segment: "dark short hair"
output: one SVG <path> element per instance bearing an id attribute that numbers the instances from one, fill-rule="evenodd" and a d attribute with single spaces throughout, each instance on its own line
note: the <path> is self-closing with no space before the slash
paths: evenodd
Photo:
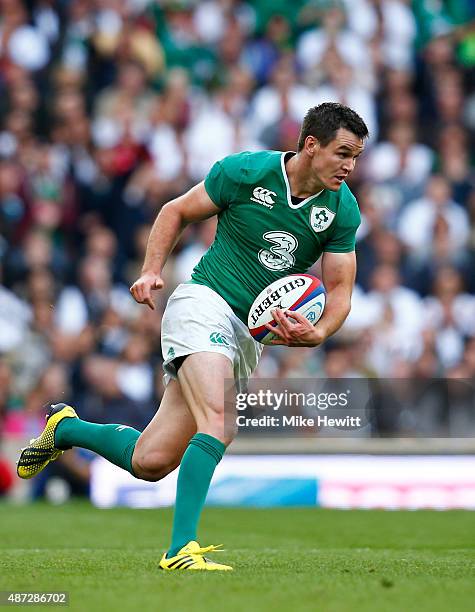
<path id="1" fill-rule="evenodd" d="M 315 137 L 323 147 L 327 146 L 336 136 L 338 129 L 342 128 L 346 129 L 362 139 L 368 137 L 368 129 L 364 121 L 357 113 L 347 106 L 337 103 L 327 102 L 311 108 L 307 112 L 303 121 L 298 142 L 298 152 L 304 148 L 305 139 L 310 135 Z"/>

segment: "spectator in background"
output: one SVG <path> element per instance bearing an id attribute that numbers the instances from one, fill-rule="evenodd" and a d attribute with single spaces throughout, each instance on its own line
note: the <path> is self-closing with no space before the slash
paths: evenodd
<path id="1" fill-rule="evenodd" d="M 7 107 L 8 111 L 19 111 L 28 116 L 32 117 L 35 130 L 43 133 L 45 127 L 41 122 L 42 117 L 40 113 L 40 101 L 37 89 L 32 79 L 25 74 L 19 79 L 13 81 L 8 91 Z"/>
<path id="2" fill-rule="evenodd" d="M 9 282 L 18 286 L 18 283 L 24 282 L 30 274 L 36 270 L 48 270 L 54 273 L 58 278 L 63 280 L 66 278 L 68 266 L 67 256 L 64 250 L 64 246 L 55 246 L 53 242 L 53 237 L 45 233 L 43 229 L 36 224 L 27 232 L 22 242 L 16 247 L 12 248 L 6 260 L 6 272 Z"/>
<path id="3" fill-rule="evenodd" d="M 416 125 L 419 118 L 419 106 L 418 101 L 413 92 L 413 74 L 409 71 L 391 69 L 387 71 L 383 76 L 381 87 L 378 93 L 379 117 L 379 121 L 381 129 L 380 135 L 383 141 L 387 140 L 389 131 L 393 123 L 401 125 L 407 124 L 412 125 Z"/>
<path id="4" fill-rule="evenodd" d="M 170 71 L 162 95 L 155 100 L 150 118 L 151 122 L 151 132 L 147 141 L 147 148 L 153 164 L 152 173 L 160 182 L 161 201 L 165 201 L 180 191 L 184 186 L 184 178 L 187 174 L 187 152 L 184 139 L 184 132 L 189 123 L 193 105 L 195 102 L 188 75 L 185 70 L 177 68 Z"/>
<path id="5" fill-rule="evenodd" d="M 8 353 L 22 346 L 30 324 L 32 319 L 32 314 L 30 306 L 23 300 L 18 297 L 10 290 L 1 284 L 2 278 L 2 268 L 0 263 L 0 329 L 2 330 L 0 334 L 0 355 Z"/>
<path id="6" fill-rule="evenodd" d="M 100 225 L 95 225 L 91 230 L 86 237 L 85 246 L 85 252 L 86 256 L 96 257 L 107 261 L 112 264 L 117 252 L 117 240 L 114 234 L 108 227 Z"/>
<path id="7" fill-rule="evenodd" d="M 247 73 L 238 74 L 235 70 L 230 76 L 235 80 L 228 85 L 217 90 L 211 98 L 210 104 L 206 105 L 197 112 L 193 121 L 188 128 L 186 136 L 186 147 L 189 173 L 194 181 L 203 179 L 213 159 L 218 159 L 236 152 L 244 150 L 255 150 L 260 147 L 256 137 L 258 133 L 245 115 L 245 110 L 250 89 Z"/>
<path id="8" fill-rule="evenodd" d="M 56 298 L 56 289 L 54 277 L 47 268 L 38 267 L 32 270 L 18 292 L 23 295 L 31 306 L 31 320 L 20 342 L 8 350 L 8 361 L 14 373 L 10 389 L 17 402 L 23 403 L 34 389 L 54 355 L 54 345 L 56 330 L 54 324 L 54 305 Z"/>
<path id="9" fill-rule="evenodd" d="M 67 403 L 71 395 L 68 379 L 69 379 L 67 366 L 63 363 L 53 361 L 44 369 L 37 383 L 30 393 L 26 401 L 26 409 L 40 421 L 44 419 L 44 410 L 51 402 L 53 398 L 61 398 Z"/>
<path id="10" fill-rule="evenodd" d="M 366 121 L 370 135 L 370 143 L 376 141 L 378 136 L 378 126 L 376 116 L 376 108 L 372 93 L 366 88 L 358 84 L 355 78 L 355 73 L 353 68 L 349 65 L 344 63 L 336 51 L 330 49 L 326 55 L 324 63 L 326 67 L 326 79 L 324 83 L 312 91 L 312 104 L 317 105 L 325 101 L 338 102 L 349 106 L 353 109 Z"/>
<path id="11" fill-rule="evenodd" d="M 275 66 L 281 56 L 291 49 L 291 25 L 284 15 L 276 14 L 269 18 L 264 36 L 253 39 L 246 42 L 241 59 L 248 70 L 252 72 L 253 77 L 259 86 L 265 85 L 270 79 Z"/>
<path id="12" fill-rule="evenodd" d="M 379 69 L 387 68 L 401 70 L 411 70 L 413 63 L 413 57 L 412 50 L 417 31 L 415 18 L 410 8 L 404 0 L 344 0 L 349 28 L 370 44 L 372 57 Z"/>
<path id="13" fill-rule="evenodd" d="M 442 125 L 458 122 L 463 113 L 463 90 L 462 77 L 458 70 L 454 68 L 448 68 L 439 73 L 435 81 L 435 100 L 437 119 Z"/>
<path id="14" fill-rule="evenodd" d="M 148 402 L 153 399 L 153 369 L 150 360 L 152 348 L 149 339 L 141 334 L 131 334 L 121 356 L 122 357 L 117 371 L 117 382 L 122 393 L 127 397 L 135 401 Z"/>
<path id="15" fill-rule="evenodd" d="M 262 135 L 265 129 L 287 117 L 295 121 L 300 122 L 309 106 L 312 106 L 311 93 L 308 87 L 299 83 L 292 54 L 288 54 L 281 57 L 275 65 L 268 85 L 259 89 L 254 96 L 251 105 L 252 110 L 251 120 L 254 132 L 258 135 Z"/>
<path id="16" fill-rule="evenodd" d="M 79 271 L 78 286 L 65 287 L 59 295 L 56 310 L 56 322 L 60 330 L 73 335 L 81 332 L 89 322 L 96 323 L 111 304 L 124 314 L 131 306 L 128 296 L 128 288 L 122 285 L 113 285 L 110 262 L 97 256 L 90 255 L 81 262 Z"/>
<path id="17" fill-rule="evenodd" d="M 469 236 L 469 222 L 468 215 L 462 207 L 451 199 L 451 191 L 450 186 L 446 178 L 440 175 L 433 175 L 428 181 L 424 197 L 407 204 L 400 217 L 398 227 L 398 234 L 401 240 L 405 244 L 414 263 L 422 261 L 426 263 L 432 262 L 463 263 L 466 248 Z"/>
<path id="18" fill-rule="evenodd" d="M 371 280 L 371 290 L 366 296 L 356 293 L 353 300 L 353 306 L 354 314 L 350 313 L 348 324 L 349 329 L 357 330 L 365 327 L 371 336 L 371 345 L 367 355 L 367 365 L 381 377 L 392 377 L 393 369 L 399 360 L 414 361 L 419 355 L 421 351 L 421 332 L 423 328 L 424 314 L 421 300 L 416 293 L 400 285 L 400 279 L 398 267 L 388 264 L 380 264 L 374 270 Z M 357 297 L 361 299 L 360 304 Z"/>
<path id="19" fill-rule="evenodd" d="M 449 181 L 453 193 L 453 197 L 455 201 L 466 207 L 470 193 L 475 185 L 475 177 L 470 167 L 469 144 L 469 134 L 459 123 L 453 123 L 445 126 L 440 130 L 438 146 L 437 150 L 438 154 L 438 168 L 440 173 Z"/>
<path id="20" fill-rule="evenodd" d="M 416 141 L 416 125 L 408 123 L 392 123 L 388 129 L 388 139 L 375 145 L 367 156 L 364 167 L 365 175 L 369 180 L 381 183 L 391 183 L 407 197 L 411 194 L 420 193 L 431 171 L 434 159 L 434 153 L 429 147 Z"/>
<path id="21" fill-rule="evenodd" d="M 321 13 L 321 27 L 316 27 L 303 34 L 297 44 L 297 58 L 305 73 L 306 79 L 315 83 L 320 80 L 319 73 L 323 58 L 328 50 L 334 48 L 343 61 L 354 69 L 356 79 L 361 83 L 372 89 L 374 83 L 373 64 L 369 48 L 361 36 L 347 27 L 346 16 L 342 3 L 338 2 L 329 2 Z"/>
<path id="22" fill-rule="evenodd" d="M 95 101 L 93 112 L 96 121 L 103 120 L 109 120 L 117 132 L 117 139 L 120 140 L 120 136 L 126 125 L 130 124 L 129 128 L 139 141 L 143 139 L 147 131 L 151 109 L 155 96 L 153 92 L 147 85 L 147 74 L 142 64 L 138 61 L 128 60 L 119 66 L 116 82 L 110 87 L 106 88 L 100 92 Z"/>
<path id="23" fill-rule="evenodd" d="M 166 65 L 170 68 L 179 66 L 187 69 L 191 76 L 192 80 L 198 84 L 205 85 L 211 83 L 217 72 L 218 61 L 215 50 L 212 46 L 208 46 L 202 38 L 203 29 L 199 27 L 199 22 L 194 20 L 193 3 L 185 1 L 181 2 L 152 3 L 149 9 L 153 20 L 156 34 L 163 47 Z M 224 29 L 229 20 L 225 19 L 223 23 Z"/>
<path id="24" fill-rule="evenodd" d="M 358 243 L 358 256 L 357 281 L 360 287 L 367 291 L 370 287 L 372 273 L 377 265 L 387 265 L 395 267 L 399 270 L 401 277 L 402 284 L 407 287 L 414 288 L 420 286 L 417 281 L 412 278 L 412 270 L 408 263 L 404 252 L 402 243 L 396 235 L 386 229 L 376 229 Z"/>
<path id="25" fill-rule="evenodd" d="M 29 71 L 37 71 L 45 67 L 50 59 L 50 53 L 48 37 L 36 25 L 28 24 L 28 14 L 23 3 L 15 0 L 2 0 L 2 29 L 0 37 L 0 53 L 3 60 L 7 65 L 11 62 Z"/>
<path id="26" fill-rule="evenodd" d="M 464 351 L 464 338 L 475 338 L 475 297 L 464 292 L 462 275 L 454 268 L 447 266 L 443 266 L 438 271 L 435 277 L 433 287 L 433 295 L 426 298 L 425 303 L 427 326 L 434 331 L 435 345 L 438 356 L 444 368 L 452 368 L 462 360 Z"/>
<path id="27" fill-rule="evenodd" d="M 27 195 L 24 178 L 25 174 L 20 164 L 12 159 L 4 159 L 0 164 L 0 233 L 11 245 L 18 245 L 22 239 L 29 224 L 29 199 Z M 5 131 L 2 136 L 6 136 Z"/>

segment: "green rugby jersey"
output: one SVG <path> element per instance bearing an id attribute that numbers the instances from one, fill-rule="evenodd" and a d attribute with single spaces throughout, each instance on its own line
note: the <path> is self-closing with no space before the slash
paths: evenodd
<path id="1" fill-rule="evenodd" d="M 285 160 L 293 154 L 274 151 L 240 153 L 229 156 L 214 164 L 205 180 L 205 188 L 211 199 L 221 210 L 218 216 L 218 225 L 214 242 L 193 270 L 191 282 L 208 286 L 225 299 L 239 318 L 247 324 L 248 311 L 255 298 L 268 284 L 291 273 L 303 273 L 316 262 L 323 252 L 347 253 L 354 250 L 356 230 L 360 223 L 360 215 L 356 199 L 344 182 L 337 193 L 325 190 L 296 204 L 292 203 L 289 183 L 285 168 Z"/>

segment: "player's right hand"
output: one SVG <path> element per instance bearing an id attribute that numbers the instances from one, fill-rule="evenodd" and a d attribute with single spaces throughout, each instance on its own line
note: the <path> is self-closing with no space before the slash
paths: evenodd
<path id="1" fill-rule="evenodd" d="M 146 304 L 153 310 L 155 310 L 155 305 L 152 296 L 152 291 L 160 289 L 164 286 L 164 281 L 159 275 L 152 273 L 144 273 L 130 288 L 130 292 L 137 303 Z"/>

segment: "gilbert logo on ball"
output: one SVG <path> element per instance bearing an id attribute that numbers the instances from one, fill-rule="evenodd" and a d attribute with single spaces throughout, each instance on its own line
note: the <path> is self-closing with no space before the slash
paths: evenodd
<path id="1" fill-rule="evenodd" d="M 253 338 L 263 344 L 269 344 L 277 337 L 265 327 L 266 322 L 274 326 L 276 325 L 271 312 L 276 308 L 298 312 L 304 316 L 314 325 L 319 321 L 325 306 L 325 289 L 320 279 L 308 274 L 292 274 L 273 282 L 260 293 L 254 301 L 250 309 L 248 317 L 248 327 Z"/>

